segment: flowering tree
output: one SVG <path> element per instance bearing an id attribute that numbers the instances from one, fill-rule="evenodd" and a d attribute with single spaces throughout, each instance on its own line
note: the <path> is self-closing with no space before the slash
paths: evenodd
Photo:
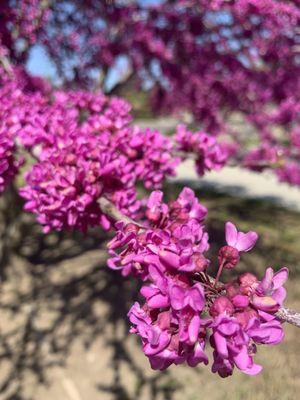
<path id="1" fill-rule="evenodd" d="M 25 202 L 24 209 L 36 215 L 45 232 L 77 229 L 87 233 L 89 227 L 100 226 L 106 230 L 115 229 L 115 236 L 108 245 L 109 256 L 108 266 L 126 276 L 131 275 L 143 282 L 141 293 L 145 303 L 136 302 L 129 311 L 132 332 L 140 336 L 144 352 L 154 369 L 163 370 L 173 364 L 187 363 L 190 367 L 209 362 L 204 347 L 209 345 L 214 349 L 212 371 L 223 377 L 231 375 L 235 366 L 251 376 L 262 370 L 253 360 L 257 344 L 278 344 L 283 338 L 282 323 L 288 322 L 300 327 L 300 315 L 283 307 L 286 292 L 283 286 L 289 274 L 286 266 L 275 272 L 269 267 L 261 280 L 249 271 L 226 283 L 222 282 L 222 270 L 237 268 L 242 253 L 252 250 L 259 236 L 254 232 L 241 233 L 232 222 L 226 222 L 224 246 L 217 251 L 218 271 L 214 278 L 211 272 L 212 260 L 208 259 L 209 238 L 205 228 L 206 207 L 201 205 L 191 189 L 185 187 L 177 199 L 165 204 L 160 189 L 165 179 L 175 174 L 177 165 L 186 158 L 194 158 L 196 171 L 201 176 L 207 171 L 221 169 L 229 159 L 258 170 L 273 166 L 279 177 L 297 183 L 291 176 L 299 176 L 296 123 L 299 116 L 298 78 L 299 66 L 296 55 L 296 32 L 300 11 L 298 2 L 259 1 L 166 1 L 159 5 L 146 8 L 136 2 L 55 2 L 22 0 L 16 9 L 14 2 L 8 0 L 1 11 L 0 52 L 0 193 L 4 192 L 12 183 L 21 166 L 26 167 L 25 184 L 18 190 Z M 166 137 L 157 131 L 133 126 L 130 105 L 120 98 L 85 89 L 55 88 L 41 78 L 29 76 L 23 67 L 31 45 L 39 41 L 43 42 L 63 76 L 66 57 L 72 54 L 75 60 L 73 71 L 74 85 L 90 85 L 91 71 L 100 63 L 103 78 L 120 55 L 126 54 L 131 73 L 141 84 L 150 77 L 153 82 L 153 104 L 168 111 L 187 108 L 206 129 L 194 130 L 179 124 L 173 137 Z M 229 114 L 239 110 L 256 126 L 260 141 L 257 149 L 241 154 L 243 136 L 232 132 L 225 124 Z M 294 140 L 274 133 L 272 127 L 281 125 Z M 139 197 L 137 187 L 141 184 L 152 193 L 144 198 Z M 216 133 L 228 133 L 230 138 L 220 140 Z"/>
<path id="2" fill-rule="evenodd" d="M 125 72 L 120 80 L 131 78 L 138 87 L 149 87 L 151 94 L 154 111 L 167 113 L 187 110 L 209 135 L 229 134 L 237 146 L 235 162 L 258 171 L 269 168 L 283 181 L 296 185 L 300 184 L 299 153 L 299 117 L 300 113 L 299 62 L 299 26 L 300 12 L 298 0 L 213 0 L 109 1 L 85 1 L 67 0 L 58 2 L 30 0 L 17 1 L 18 11 L 13 6 L 14 2 L 6 0 L 1 12 L 1 40 L 12 60 L 20 65 L 28 58 L 33 43 L 41 44 L 57 67 L 57 72 L 67 85 L 81 85 L 88 87 L 100 84 L 107 91 L 111 69 L 123 60 Z M 252 126 L 251 138 L 244 132 L 234 130 L 228 121 L 238 113 L 243 116 L 244 121 Z"/>

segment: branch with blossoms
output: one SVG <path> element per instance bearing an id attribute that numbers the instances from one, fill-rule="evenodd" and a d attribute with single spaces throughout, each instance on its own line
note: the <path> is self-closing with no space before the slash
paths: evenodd
<path id="1" fill-rule="evenodd" d="M 98 200 L 101 210 L 107 215 L 117 222 L 122 222 L 126 225 L 131 224 L 130 227 L 137 226 L 143 232 L 146 228 L 138 222 L 134 221 L 123 215 L 119 212 L 113 204 L 109 202 L 106 198 L 103 197 Z M 294 310 L 289 309 L 281 306 L 275 314 L 277 318 L 283 322 L 286 322 L 300 328 L 300 314 Z M 235 266 L 234 265 L 233 261 L 239 259 L 239 257 L 233 257 L 237 254 L 235 248 L 227 245 L 220 249 L 221 257 L 225 255 L 229 256 L 231 260 L 231 264 L 229 268 L 228 265 L 221 264 L 217 274 L 219 278 L 223 269 L 230 269 Z M 206 281 L 208 281 L 210 286 L 214 287 L 218 284 L 217 280 L 210 275 L 206 274 Z M 236 229 L 232 223 L 228 222 L 227 225 L 228 237 L 230 235 L 229 232 L 236 231 Z M 256 239 L 257 235 L 255 232 L 248 232 L 248 238 L 252 236 L 253 241 Z M 239 232 L 239 237 L 244 236 L 243 232 Z"/>
<path id="2" fill-rule="evenodd" d="M 225 133 L 243 149 L 243 154 L 237 154 L 230 162 L 256 171 L 271 170 L 281 181 L 300 186 L 300 138 L 299 125 L 300 107 L 299 64 L 298 60 L 300 8 L 298 0 L 291 0 L 287 3 L 276 0 L 219 1 L 203 0 L 186 0 L 178 2 L 165 0 L 159 4 L 143 4 L 139 2 L 87 2 L 69 1 L 71 7 L 62 7 L 61 2 L 28 0 L 21 0 L 17 13 L 13 2 L 6 1 L 1 9 L 0 58 L 7 72 L 13 64 L 19 75 L 24 75 L 24 64 L 34 44 L 41 43 L 56 66 L 57 72 L 67 85 L 73 80 L 74 87 L 87 87 L 100 72 L 105 82 L 122 57 L 126 59 L 130 75 L 141 88 L 152 81 L 151 103 L 155 112 L 186 111 L 204 128 L 186 143 L 187 133 L 180 140 L 179 146 L 192 148 L 188 156 L 192 158 L 196 151 L 210 153 L 204 169 L 223 165 L 226 151 L 220 143 L 214 144 L 213 137 Z M 251 126 L 251 141 L 242 131 L 234 132 L 228 121 L 237 113 L 243 115 L 244 122 Z M 196 154 L 197 170 L 203 175 L 202 155 Z M 33 87 L 40 89 L 43 85 L 29 78 L 31 92 Z M 71 67 L 69 59 L 74 61 Z M 209 141 L 204 135 L 210 135 Z"/>
<path id="3" fill-rule="evenodd" d="M 108 266 L 125 276 L 132 275 L 143 282 L 141 293 L 145 300 L 143 304 L 136 302 L 129 311 L 132 332 L 140 336 L 144 352 L 149 359 L 152 368 L 162 370 L 173 364 L 187 364 L 193 367 L 201 363 L 208 364 L 205 347 L 210 345 L 213 349 L 212 371 L 223 377 L 231 375 L 235 367 L 250 375 L 258 374 L 263 367 L 254 363 L 254 355 L 258 344 L 272 345 L 281 342 L 284 336 L 282 326 L 285 321 L 299 326 L 299 314 L 282 307 L 286 294 L 283 285 L 289 275 L 286 267 L 275 272 L 269 267 L 261 281 L 249 271 L 226 283 L 222 282 L 222 272 L 237 267 L 242 253 L 251 250 L 259 236 L 254 232 L 240 233 L 230 221 L 225 227 L 226 245 L 221 247 L 217 255 L 218 273 L 212 278 L 210 270 L 212 262 L 207 256 L 209 238 L 204 225 L 207 209 L 201 205 L 191 189 L 185 188 L 176 199 L 165 205 L 162 191 L 152 191 L 148 199 L 140 199 L 137 188 L 141 183 L 147 190 L 159 189 L 167 177 L 175 174 L 178 163 L 186 156 L 193 154 L 197 171 L 201 176 L 208 170 L 221 168 L 236 150 L 231 144 L 223 143 L 201 131 L 192 132 L 182 125 L 178 126 L 175 138 L 171 139 L 154 130 L 133 126 L 129 103 L 117 97 L 109 98 L 102 94 L 83 91 L 52 90 L 44 81 L 33 79 L 15 72 L 14 79 L 7 75 L 0 89 L 0 192 L 4 191 L 13 180 L 23 162 L 20 152 L 34 155 L 34 161 L 25 174 L 25 184 L 18 191 L 25 201 L 24 209 L 35 214 L 45 233 L 54 230 L 80 230 L 87 233 L 89 227 L 100 226 L 107 230 L 116 228 L 116 235 L 108 245 L 109 255 Z"/>
<path id="4" fill-rule="evenodd" d="M 254 232 L 243 233 L 237 230 L 234 224 L 227 222 L 225 229 L 226 245 L 220 248 L 218 255 L 218 272 L 214 279 L 209 271 L 211 262 L 205 254 L 208 249 L 208 235 L 205 230 L 204 221 L 207 211 L 198 201 L 191 189 L 185 187 L 176 200 L 166 204 L 162 201 L 163 193 L 159 191 L 152 192 L 146 205 L 145 218 L 138 224 L 122 219 L 111 209 L 110 216 L 118 221 L 115 226 L 117 233 L 108 246 L 111 257 L 108 261 L 108 266 L 113 269 L 120 270 L 123 276 L 133 275 L 143 281 L 141 293 L 145 300 L 142 306 L 138 301 L 134 304 L 128 314 L 132 325 L 131 332 L 140 336 L 144 353 L 148 358 L 153 369 L 163 370 L 174 364 L 187 364 L 192 367 L 201 363 L 208 364 L 208 358 L 204 350 L 208 343 L 213 349 L 213 359 L 212 372 L 217 372 L 222 378 L 231 375 L 235 366 L 246 374 L 254 375 L 260 372 L 262 367 L 254 363 L 253 358 L 256 352 L 258 344 L 275 345 L 283 340 L 282 322 L 288 322 L 300 327 L 300 314 L 282 307 L 286 292 L 283 286 L 288 276 L 288 269 L 284 267 L 275 273 L 271 267 L 267 269 L 265 275 L 261 281 L 251 273 L 247 272 L 226 283 L 220 281 L 222 270 L 236 268 L 242 253 L 251 251 L 259 236 Z M 107 213 L 107 201 L 100 198 L 99 205 Z"/>

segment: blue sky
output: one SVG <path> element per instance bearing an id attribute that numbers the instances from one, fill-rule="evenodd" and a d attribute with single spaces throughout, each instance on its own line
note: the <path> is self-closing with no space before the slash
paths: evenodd
<path id="1" fill-rule="evenodd" d="M 39 45 L 35 45 L 31 50 L 29 60 L 27 64 L 27 69 L 32 75 L 36 75 L 45 77 L 56 83 L 59 83 L 56 72 L 56 69 L 50 58 L 47 55 L 46 51 Z M 109 81 L 108 85 L 113 85 L 117 78 L 119 74 L 120 69 L 125 66 L 126 61 L 121 59 L 117 64 L 115 69 L 110 73 Z M 138 2 L 146 7 L 150 5 L 156 5 L 161 3 L 165 0 L 138 0 Z"/>

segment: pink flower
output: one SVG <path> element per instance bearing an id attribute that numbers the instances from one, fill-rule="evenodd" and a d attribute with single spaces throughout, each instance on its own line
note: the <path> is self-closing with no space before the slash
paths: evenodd
<path id="1" fill-rule="evenodd" d="M 212 283 L 206 273 L 209 262 L 203 253 L 207 248 L 203 233 L 204 229 L 203 221 L 206 211 L 198 202 L 193 192 L 185 188 L 175 201 L 165 205 L 162 200 L 163 194 L 158 191 L 152 192 L 149 198 L 143 228 L 131 223 L 127 224 L 121 223 L 116 224 L 117 234 L 109 244 L 110 253 L 113 257 L 109 261 L 109 266 L 114 269 L 121 269 L 124 275 L 131 273 L 140 277 L 145 283 L 140 291 L 146 303 L 141 307 L 137 302 L 128 314 L 132 325 L 131 332 L 141 336 L 144 354 L 149 358 L 152 368 L 163 370 L 170 366 L 185 363 L 193 367 L 200 362 L 207 363 L 208 359 L 204 352 L 205 338 L 209 336 L 209 341 L 214 350 L 212 370 L 222 377 L 231 375 L 235 367 L 250 375 L 256 375 L 263 368 L 253 362 L 257 344 L 273 345 L 281 342 L 283 338 L 282 322 L 276 319 L 275 313 L 282 304 L 286 293 L 283 287 L 289 272 L 285 267 L 276 273 L 269 267 L 261 283 L 252 273 L 246 272 L 225 285 Z M 257 234 L 253 232 L 244 233 L 238 231 L 230 221 L 226 225 L 226 238 L 228 245 L 221 248 L 219 252 L 220 267 L 216 279 L 217 283 L 224 266 L 237 264 L 240 251 L 249 251 L 257 241 Z M 209 316 L 204 315 L 209 310 Z"/>
<path id="2" fill-rule="evenodd" d="M 254 246 L 258 238 L 258 236 L 256 232 L 252 231 L 246 232 L 248 233 L 239 232 L 234 224 L 230 222 L 227 222 L 225 226 L 225 231 L 226 241 L 228 245 L 236 249 L 240 252 L 245 251 L 243 252 L 247 252 L 251 250 Z"/>
<path id="3" fill-rule="evenodd" d="M 221 315 L 212 324 L 213 332 L 211 343 L 215 350 L 214 357 L 216 361 L 213 366 L 213 372 L 218 372 L 222 376 L 227 376 L 231 374 L 234 365 L 245 373 L 251 375 L 256 375 L 261 371 L 262 367 L 253 362 L 253 356 L 251 352 L 250 338 L 244 331 L 236 319 Z M 224 372 L 225 365 L 227 367 Z"/>
<path id="4" fill-rule="evenodd" d="M 4 126 L 2 126 L 0 122 L 0 195 L 11 182 L 14 178 L 17 173 L 19 168 L 22 163 L 21 159 L 18 160 L 16 156 L 16 148 L 13 140 L 8 134 Z"/>
<path id="5" fill-rule="evenodd" d="M 252 302 L 253 306 L 260 310 L 265 311 L 273 312 L 277 311 L 282 304 L 286 296 L 286 291 L 283 286 L 286 281 L 288 277 L 288 270 L 285 266 L 275 273 L 272 268 L 268 268 L 265 273 L 263 280 L 258 284 L 252 297 Z"/>

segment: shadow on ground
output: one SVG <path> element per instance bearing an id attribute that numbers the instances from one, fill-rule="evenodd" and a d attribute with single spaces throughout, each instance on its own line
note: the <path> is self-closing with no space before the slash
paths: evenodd
<path id="1" fill-rule="evenodd" d="M 96 386 L 99 392 L 108 392 L 117 400 L 137 399 L 144 386 L 148 386 L 152 400 L 157 399 L 158 393 L 163 393 L 166 400 L 171 399 L 173 390 L 170 385 L 160 385 L 161 378 L 165 379 L 164 374 L 148 378 L 131 356 L 125 346 L 128 335 L 128 329 L 126 316 L 130 306 L 138 297 L 139 287 L 135 281 L 126 280 L 119 274 L 108 269 L 106 263 L 105 245 L 102 234 L 93 233 L 87 238 L 77 234 L 53 234 L 45 236 L 38 232 L 38 227 L 33 225 L 18 249 L 16 255 L 12 256 L 0 299 L 0 310 L 2 317 L 0 339 L 0 356 L 2 368 L 0 390 L 7 400 L 23 400 L 31 399 L 28 389 L 28 377 L 46 385 L 50 382 L 47 377 L 50 368 L 64 365 L 74 342 L 79 338 L 87 351 L 99 337 L 110 350 L 110 361 L 113 377 L 108 384 L 100 383 Z M 136 376 L 138 383 L 132 398 L 120 378 L 120 363 L 126 363 Z"/>
<path id="2" fill-rule="evenodd" d="M 31 218 L 25 217 L 21 237 L 10 259 L 0 296 L 1 329 L 0 334 L 0 398 L 7 400 L 47 400 L 56 399 L 84 400 L 108 399 L 117 400 L 175 400 L 185 384 L 170 373 L 156 373 L 151 371 L 134 338 L 128 335 L 127 313 L 132 303 L 138 298 L 139 286 L 135 280 L 122 278 L 117 272 L 110 271 L 106 266 L 105 235 L 94 229 L 87 238 L 80 234 L 56 234 L 43 235 Z M 247 200 L 207 190 L 202 193 L 201 189 L 196 192 L 200 199 L 209 209 L 208 228 L 212 242 L 212 252 L 224 242 L 224 221 L 229 220 L 235 221 L 242 230 L 257 230 L 261 235 L 261 240 L 251 256 L 245 255 L 240 271 L 247 268 L 261 275 L 265 266 L 272 265 L 276 268 L 285 263 L 291 266 L 292 278 L 296 279 L 296 273 L 299 269 L 300 243 L 300 215 L 264 201 Z M 165 190 L 172 199 L 182 187 L 170 184 Z M 189 387 L 184 387 L 185 400 L 197 399 L 198 389 L 189 396 Z M 209 380 L 203 378 L 207 383 L 207 390 L 210 394 Z M 197 380 L 201 378 L 202 372 L 199 368 Z M 54 382 L 57 389 L 48 390 Z M 211 399 L 223 398 L 216 396 Z"/>

